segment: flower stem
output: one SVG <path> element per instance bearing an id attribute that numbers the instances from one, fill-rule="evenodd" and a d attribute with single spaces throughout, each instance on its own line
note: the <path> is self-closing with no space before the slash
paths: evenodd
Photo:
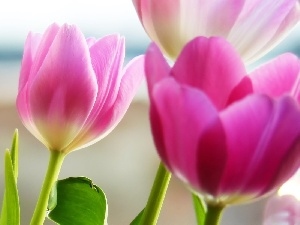
<path id="1" fill-rule="evenodd" d="M 225 206 L 214 205 L 210 205 L 208 204 L 207 206 L 206 217 L 204 225 L 219 225 L 224 207 Z"/>
<path id="2" fill-rule="evenodd" d="M 149 196 L 148 201 L 143 213 L 141 220 L 139 224 L 142 225 L 155 225 L 157 222 L 163 203 L 168 187 L 171 176 L 170 172 L 168 172 L 162 163 L 160 163 L 151 191 L 150 195 Z"/>
<path id="3" fill-rule="evenodd" d="M 49 195 L 54 184 L 57 180 L 65 155 L 64 153 L 57 151 L 50 151 L 50 157 L 48 166 L 44 181 L 37 204 L 36 205 L 34 213 L 30 224 L 33 225 L 42 225 L 44 222 L 48 203 Z"/>

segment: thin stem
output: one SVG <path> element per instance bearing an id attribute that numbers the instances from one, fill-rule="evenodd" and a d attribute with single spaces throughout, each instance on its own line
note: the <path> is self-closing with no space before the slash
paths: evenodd
<path id="1" fill-rule="evenodd" d="M 163 203 L 168 187 L 171 176 L 171 175 L 166 169 L 163 165 L 164 164 L 160 163 L 151 191 L 150 195 L 149 196 L 148 201 L 143 213 L 141 220 L 139 224 L 142 225 L 155 225 L 157 222 Z"/>
<path id="2" fill-rule="evenodd" d="M 211 205 L 207 205 L 206 217 L 204 225 L 219 225 L 224 207 L 225 206 Z"/>
<path id="3" fill-rule="evenodd" d="M 57 151 L 50 151 L 50 157 L 48 166 L 41 192 L 37 203 L 35 209 L 33 216 L 31 220 L 31 225 L 42 225 L 45 219 L 47 207 L 48 203 L 49 195 L 54 184 L 57 180 L 60 170 L 62 164 L 64 159 L 65 154 L 61 152 Z"/>

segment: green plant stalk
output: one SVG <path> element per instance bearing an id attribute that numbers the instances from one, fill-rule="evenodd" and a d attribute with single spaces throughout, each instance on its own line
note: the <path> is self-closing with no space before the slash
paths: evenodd
<path id="1" fill-rule="evenodd" d="M 197 225 L 203 225 L 205 221 L 206 211 L 206 204 L 194 193 L 192 193 L 192 195 L 194 206 L 196 217 Z"/>
<path id="2" fill-rule="evenodd" d="M 49 196 L 49 195 L 54 184 L 57 180 L 60 171 L 65 155 L 64 153 L 57 151 L 50 151 L 50 157 L 48 166 L 43 185 L 40 194 L 38 201 L 36 205 L 34 213 L 30 224 L 33 225 L 42 225 L 44 222 L 46 214 Z"/>
<path id="3" fill-rule="evenodd" d="M 225 206 L 214 205 L 210 205 L 208 204 L 207 206 L 206 217 L 204 225 L 219 225 L 221 220 L 222 215 L 224 207 Z"/>
<path id="4" fill-rule="evenodd" d="M 155 225 L 157 222 L 163 203 L 168 187 L 171 176 L 170 172 L 167 171 L 167 170 L 162 163 L 160 163 L 150 194 L 145 208 L 140 223 L 139 221 L 139 225 Z"/>

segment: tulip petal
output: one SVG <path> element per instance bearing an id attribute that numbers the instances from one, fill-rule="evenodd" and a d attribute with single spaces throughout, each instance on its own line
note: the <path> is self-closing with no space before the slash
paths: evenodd
<path id="1" fill-rule="evenodd" d="M 169 38 L 172 37 L 177 37 L 172 35 L 178 33 L 178 29 L 180 21 L 179 12 L 180 6 L 180 0 L 162 0 L 158 1 L 146 0 L 141 1 L 134 1 L 134 5 L 139 13 L 139 17 L 143 24 L 146 29 L 146 31 L 156 43 L 165 50 L 169 55 L 174 56 L 178 54 L 178 46 L 177 48 L 178 40 L 175 38 Z"/>
<path id="2" fill-rule="evenodd" d="M 156 44 L 152 43 L 148 48 L 146 53 L 145 62 L 145 71 L 146 75 L 149 94 L 151 97 L 151 91 L 154 85 L 161 80 L 169 76 L 170 71 L 170 67 Z"/>
<path id="3" fill-rule="evenodd" d="M 155 108 L 150 116 L 155 143 L 160 143 L 157 147 L 158 152 L 170 170 L 185 181 L 187 181 L 194 187 L 198 188 L 197 164 L 195 158 L 198 148 L 198 141 L 204 131 L 214 119 L 218 118 L 218 112 L 214 106 L 204 93 L 199 90 L 180 85 L 172 78 L 167 78 L 154 86 L 153 92 L 152 103 Z M 157 123 L 162 126 L 156 127 Z M 161 128 L 163 130 L 157 130 L 157 128 Z"/>
<path id="4" fill-rule="evenodd" d="M 286 195 L 284 196 L 276 196 L 271 198 L 267 203 L 264 214 L 264 218 L 263 225 L 295 225 L 299 223 L 300 219 L 300 202 L 294 197 L 290 195 Z"/>
<path id="5" fill-rule="evenodd" d="M 110 87 L 114 88 L 117 93 L 117 95 L 114 100 L 114 102 L 110 102 L 104 103 L 105 108 L 101 111 L 93 111 L 94 115 L 93 120 L 89 119 L 78 136 L 76 142 L 72 143 L 72 146 L 68 146 L 68 148 L 73 149 L 83 148 L 88 146 L 98 141 L 106 136 L 120 121 L 122 119 L 139 87 L 144 78 L 144 56 L 139 56 L 131 60 L 123 70 L 121 80 L 116 87 Z"/>
<path id="6" fill-rule="evenodd" d="M 214 36 L 221 36 L 226 37 L 235 23 L 244 5 L 244 1 L 229 0 L 225 1 L 221 0 L 216 0 L 210 1 L 200 0 L 196 1 L 192 0 L 181 0 L 181 4 L 180 11 L 179 15 L 182 20 L 180 24 L 180 29 L 185 35 L 183 36 L 191 38 L 198 36 L 205 36 L 209 37 Z"/>
<path id="7" fill-rule="evenodd" d="M 222 183 L 222 187 L 220 191 L 224 193 L 242 192 L 257 193 L 257 195 L 261 195 L 274 188 L 274 178 L 284 166 L 288 167 L 287 174 L 284 173 L 279 179 L 282 185 L 283 177 L 291 176 L 297 169 L 287 165 L 291 163 L 291 160 L 285 160 L 295 155 L 296 151 L 299 155 L 299 147 L 295 147 L 295 144 L 299 144 L 300 120 L 300 112 L 294 100 L 288 96 L 282 97 L 278 101 L 273 101 L 268 97 L 260 95 L 253 95 L 227 108 L 220 114 L 227 137 L 228 149 L 228 160 Z M 294 164 L 300 165 L 300 157 L 294 158 Z"/>
<path id="8" fill-rule="evenodd" d="M 300 86 L 299 81 L 300 83 L 300 62 L 297 56 L 288 53 L 278 57 L 262 66 L 249 75 L 252 82 L 253 90 L 256 93 L 263 93 L 273 97 L 278 97 L 284 94 L 284 93 L 288 93 L 297 98 L 298 101 L 300 101 L 300 89 L 299 91 Z"/>
<path id="9" fill-rule="evenodd" d="M 230 93 L 234 86 L 236 86 L 241 79 L 246 73 L 244 65 L 241 60 L 239 55 L 237 54 L 232 46 L 222 38 L 210 38 L 198 37 L 186 45 L 177 60 L 171 72 L 171 74 L 180 82 L 195 87 L 204 91 L 210 98 L 218 109 L 222 109 L 225 105 L 228 99 Z"/>
<path id="10" fill-rule="evenodd" d="M 274 0 L 267 0 L 263 1 L 257 0 L 245 0 L 244 6 L 231 32 L 228 36 L 228 40 L 234 44 L 246 61 L 250 62 L 263 54 L 280 40 L 284 30 L 288 30 L 299 21 L 299 3 L 295 0 L 279 0 L 274 2 Z"/>
<path id="11" fill-rule="evenodd" d="M 57 24 L 56 25 L 55 23 L 48 27 L 48 28 L 43 35 L 41 39 L 42 40 L 39 40 L 38 46 L 34 55 L 32 55 L 32 61 L 31 70 L 28 78 L 28 82 L 32 82 L 30 81 L 35 78 L 35 75 L 41 67 L 46 56 L 60 28 Z"/>
<path id="12" fill-rule="evenodd" d="M 294 54 L 286 53 L 274 59 L 255 70 L 248 76 L 244 77 L 241 81 L 232 91 L 229 98 L 227 105 L 229 105 L 233 102 L 243 98 L 249 94 L 253 93 L 257 93 L 266 94 L 272 97 L 278 97 L 284 94 L 289 94 L 295 97 L 300 102 L 300 63 L 299 59 Z"/>
<path id="13" fill-rule="evenodd" d="M 61 150 L 72 141 L 84 123 L 93 106 L 97 91 L 96 76 L 91 66 L 90 57 L 87 44 L 82 33 L 74 26 L 65 25 L 61 27 L 51 45 L 46 56 L 31 85 L 29 94 L 30 110 L 37 128 L 41 134 L 47 141 L 46 145 L 55 150 Z"/>
<path id="14" fill-rule="evenodd" d="M 29 78 L 31 71 L 31 67 L 37 51 L 37 49 L 39 45 L 42 38 L 42 35 L 38 34 L 35 34 L 30 32 L 27 37 L 25 42 L 23 58 L 22 59 L 22 64 L 20 73 L 19 84 L 19 91 L 23 89 L 27 82 Z"/>

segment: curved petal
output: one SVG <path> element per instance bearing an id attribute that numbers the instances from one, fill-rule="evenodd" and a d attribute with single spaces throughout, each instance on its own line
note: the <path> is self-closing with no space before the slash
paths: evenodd
<path id="1" fill-rule="evenodd" d="M 220 114 L 226 133 L 229 152 L 228 155 L 228 161 L 222 184 L 221 192 L 226 193 L 250 193 L 261 195 L 271 190 L 276 187 L 274 183 L 278 176 L 281 183 L 296 171 L 295 166 L 300 164 L 300 157 L 295 157 L 296 151 L 299 155 L 300 148 L 296 146 L 299 144 L 300 126 L 300 112 L 296 103 L 292 98 L 285 96 L 276 101 L 272 101 L 268 97 L 260 95 L 252 95 L 237 103 L 230 106 Z M 294 157 L 294 161 L 287 160 L 290 156 Z M 285 167 L 285 171 L 281 168 Z"/>
<path id="2" fill-rule="evenodd" d="M 233 102 L 243 98 L 249 94 L 253 93 L 257 93 L 266 94 L 272 97 L 278 97 L 284 94 L 289 94 L 294 97 L 300 102 L 300 63 L 299 59 L 295 55 L 288 53 L 281 55 L 261 66 L 255 70 L 248 76 L 244 77 L 241 81 L 233 90 L 230 95 L 227 105 L 231 104 Z"/>
<path id="3" fill-rule="evenodd" d="M 67 147 L 70 149 L 77 149 L 85 147 L 90 145 L 98 141 L 103 138 L 112 131 L 112 130 L 120 121 L 123 117 L 127 110 L 130 104 L 140 85 L 144 78 L 144 56 L 139 56 L 130 61 L 128 65 L 124 68 L 123 75 L 122 79 L 119 85 L 111 88 L 115 88 L 115 91 L 117 91 L 117 95 L 114 100 L 114 102 L 107 102 L 108 105 L 105 105 L 105 110 L 97 112 L 94 117 L 90 124 L 85 124 L 82 130 L 76 139 L 76 141 L 70 146 Z"/>
<path id="4" fill-rule="evenodd" d="M 199 188 L 199 182 L 197 174 L 197 160 L 195 157 L 197 154 L 199 140 L 203 132 L 212 121 L 218 117 L 218 113 L 216 109 L 204 93 L 196 89 L 181 85 L 171 78 L 167 78 L 154 86 L 153 92 L 152 103 L 155 108 L 150 116 L 154 140 L 160 144 L 157 147 L 158 152 L 171 171 L 183 180 L 187 182 L 195 188 Z M 161 133 L 163 136 L 163 145 L 161 142 Z M 162 125 L 159 127 L 156 126 L 157 122 Z M 161 128 L 163 130 L 157 130 L 157 128 Z M 164 149 L 159 148 L 164 146 Z"/>
<path id="5" fill-rule="evenodd" d="M 202 90 L 207 94 L 218 109 L 222 109 L 225 105 L 232 90 L 246 73 L 244 65 L 239 56 L 231 45 L 223 38 L 213 38 L 197 37 L 186 45 L 176 61 L 171 73 L 179 82 L 189 85 Z"/>
<path id="6" fill-rule="evenodd" d="M 153 86 L 161 80 L 169 76 L 171 70 L 169 65 L 156 44 L 152 43 L 148 48 L 146 53 L 145 60 L 145 71 L 147 80 L 148 90 L 150 96 L 151 98 L 151 93 Z"/>
<path id="7" fill-rule="evenodd" d="M 299 85 L 300 79 L 300 61 L 297 56 L 288 53 L 283 55 L 282 55 L 269 62 L 257 69 L 249 75 L 252 82 L 253 90 L 256 93 L 263 93 L 273 97 L 278 97 L 284 94 L 284 93 L 288 93 L 297 98 L 300 103 L 300 83 Z"/>
<path id="8" fill-rule="evenodd" d="M 84 123 L 92 108 L 96 97 L 97 89 L 96 76 L 91 65 L 90 57 L 87 44 L 82 33 L 74 26 L 65 25 L 61 27 L 52 43 L 40 68 L 35 76 L 33 81 L 30 85 L 28 98 L 30 106 L 30 112 L 37 128 L 44 138 L 48 141 L 47 146 L 53 150 L 61 150 L 72 141 Z"/>
<path id="9" fill-rule="evenodd" d="M 33 63 L 33 60 L 35 57 L 37 50 L 38 47 L 42 38 L 42 35 L 38 34 L 35 34 L 30 32 L 27 37 L 25 42 L 21 68 L 19 80 L 19 86 L 18 90 L 21 91 L 24 86 L 25 86 L 27 82 L 31 72 L 31 68 Z"/>
<path id="10" fill-rule="evenodd" d="M 103 38 L 97 41 L 94 45 L 90 47 L 90 53 L 93 67 L 96 74 L 98 89 L 97 97 L 90 115 L 88 119 L 85 124 L 85 129 L 93 124 L 94 120 L 98 117 L 105 113 L 113 105 L 118 94 L 122 77 L 121 71 L 124 59 L 125 49 L 124 38 L 122 38 L 118 35 L 111 35 Z"/>
<path id="11" fill-rule="evenodd" d="M 299 20 L 300 14 L 299 2 L 296 0 L 278 0 L 275 2 L 272 0 L 229 0 L 225 1 L 221 0 L 213 0 L 209 1 L 201 0 L 133 0 L 136 10 L 143 25 L 150 38 L 159 45 L 163 52 L 173 58 L 177 57 L 186 43 L 198 36 L 204 36 L 208 37 L 215 36 L 220 36 L 226 38 L 237 50 L 245 61 L 250 62 L 259 57 L 275 45 L 296 25 Z"/>
<path id="12" fill-rule="evenodd" d="M 290 225 L 294 225 L 299 223 L 300 219 L 300 203 L 295 197 L 288 195 L 284 195 L 286 196 L 277 196 L 273 197 L 268 201 L 266 206 L 265 208 L 263 225 L 283 225 L 281 224 Z"/>
<path id="13" fill-rule="evenodd" d="M 61 28 L 56 24 L 55 23 L 51 25 L 50 25 L 46 31 L 44 33 L 41 38 L 41 39 L 38 44 L 39 44 L 36 50 L 34 55 L 32 55 L 33 62 L 32 60 L 32 62 L 30 74 L 28 78 L 28 82 L 31 82 L 34 78 L 35 80 L 35 76 L 41 67 L 46 56 L 47 55 L 50 48 L 54 39 Z"/>
<path id="14" fill-rule="evenodd" d="M 253 61 L 279 42 L 290 28 L 296 25 L 300 17 L 299 2 L 296 0 L 279 0 L 275 2 L 272 0 L 258 1 L 260 0 L 245 0 L 244 7 L 234 25 L 231 32 L 228 36 L 228 40 L 235 45 L 239 52 L 247 62 Z"/>
<path id="15" fill-rule="evenodd" d="M 178 48 L 178 29 L 180 22 L 179 12 L 180 8 L 180 0 L 162 0 L 158 1 L 146 0 L 142 0 L 140 1 L 134 1 L 134 4 L 139 15 L 139 17 L 146 31 L 154 42 L 158 44 L 164 52 L 173 57 L 179 54 Z"/>
<path id="16" fill-rule="evenodd" d="M 181 20 L 179 29 L 183 33 L 182 37 L 187 39 L 183 41 L 186 42 L 192 39 L 197 36 L 204 36 L 208 37 L 215 36 L 219 36 L 226 37 L 235 23 L 244 5 L 244 0 L 236 1 L 238 0 L 229 0 L 225 1 L 221 0 L 214 0 L 210 1 L 200 0 L 194 1 L 196 0 L 181 0 L 180 12 L 179 16 Z"/>

